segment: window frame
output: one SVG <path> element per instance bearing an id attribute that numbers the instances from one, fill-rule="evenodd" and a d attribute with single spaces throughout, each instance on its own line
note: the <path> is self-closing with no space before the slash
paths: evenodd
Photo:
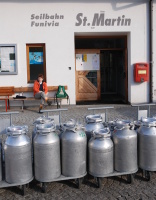
<path id="1" fill-rule="evenodd" d="M 0 70 L 0 75 L 17 75 L 18 74 L 18 70 L 17 59 L 17 44 L 0 44 L 0 47 L 14 47 L 15 49 L 15 71 L 13 72 L 1 72 Z"/>
<path id="2" fill-rule="evenodd" d="M 44 80 L 46 83 L 46 58 L 45 47 L 45 43 L 35 43 L 31 44 L 26 44 L 26 49 L 27 63 L 27 83 L 34 83 L 35 80 L 30 80 L 30 71 L 29 56 L 29 48 L 32 47 L 43 47 L 43 64 L 44 76 Z"/>

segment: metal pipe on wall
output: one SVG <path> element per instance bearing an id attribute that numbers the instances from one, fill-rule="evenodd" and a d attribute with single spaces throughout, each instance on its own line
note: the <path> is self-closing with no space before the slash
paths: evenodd
<path id="1" fill-rule="evenodd" d="M 153 102 L 153 89 L 154 91 L 153 84 L 153 0 L 149 0 L 149 55 L 150 63 L 149 61 L 150 69 L 150 102 Z"/>

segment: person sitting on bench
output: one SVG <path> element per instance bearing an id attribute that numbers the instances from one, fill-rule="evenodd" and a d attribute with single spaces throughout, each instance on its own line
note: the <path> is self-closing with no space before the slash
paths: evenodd
<path id="1" fill-rule="evenodd" d="M 39 74 L 38 77 L 38 78 L 34 83 L 33 92 L 34 90 L 34 95 L 35 99 L 41 99 L 41 101 L 39 109 L 39 114 L 40 112 L 43 107 L 43 106 L 45 103 L 46 102 L 49 104 L 47 105 L 51 105 L 51 103 L 48 99 L 47 93 L 48 95 L 48 89 L 47 85 L 45 81 L 43 81 L 43 74 Z"/>

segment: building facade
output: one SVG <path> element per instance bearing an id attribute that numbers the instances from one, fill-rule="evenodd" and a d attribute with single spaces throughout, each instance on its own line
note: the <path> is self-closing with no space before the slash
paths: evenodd
<path id="1" fill-rule="evenodd" d="M 154 36 L 156 33 L 156 0 L 151 1 L 143 0 L 124 0 L 120 1 L 112 0 L 91 0 L 78 1 L 48 0 L 44 1 L 36 0 L 28 1 L 24 0 L 18 1 L 0 1 L 0 25 L 1 29 L 0 34 L 0 86 L 29 87 L 33 86 L 33 82 L 39 73 L 43 73 L 48 86 L 67 85 L 71 104 L 75 104 L 80 101 L 97 101 L 108 102 L 117 99 L 125 103 L 141 103 L 156 102 L 156 39 Z M 149 81 L 136 82 L 134 78 L 134 65 L 140 62 L 140 66 L 149 65 Z M 145 69 L 140 74 L 146 75 Z M 152 4 L 152 12 L 149 11 Z M 33 95 L 28 93 L 26 96 Z"/>

